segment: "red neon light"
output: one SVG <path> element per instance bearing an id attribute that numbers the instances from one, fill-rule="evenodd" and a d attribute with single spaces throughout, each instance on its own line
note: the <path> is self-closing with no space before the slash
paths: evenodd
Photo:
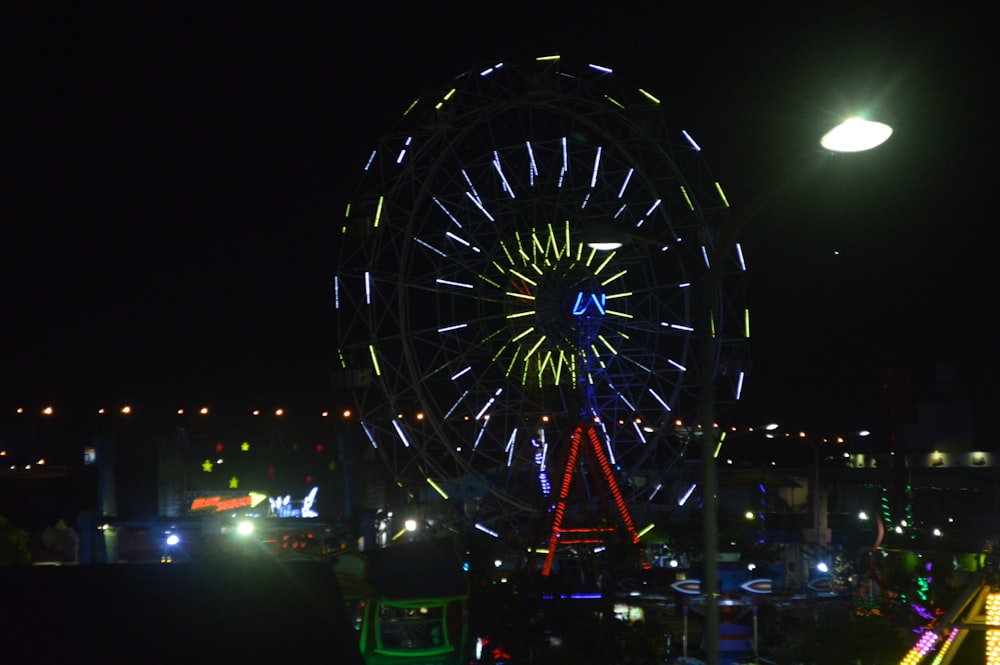
<path id="1" fill-rule="evenodd" d="M 597 544 L 607 542 L 599 534 L 615 531 L 609 527 L 576 528 L 562 529 L 562 522 L 565 516 L 566 502 L 580 452 L 580 443 L 584 428 L 579 425 L 571 437 L 571 446 L 564 469 L 563 478 L 554 512 L 548 548 L 541 572 L 543 576 L 550 576 L 557 544 Z M 624 500 L 616 481 L 596 429 L 592 426 L 586 426 L 591 450 L 603 474 L 621 519 L 632 539 L 632 543 L 639 544 L 639 538 Z M 574 534 L 579 536 L 569 539 L 562 539 L 562 534 Z"/>

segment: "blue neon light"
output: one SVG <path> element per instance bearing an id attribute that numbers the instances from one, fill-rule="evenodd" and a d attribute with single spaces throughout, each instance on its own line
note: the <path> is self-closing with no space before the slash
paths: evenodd
<path id="1" fill-rule="evenodd" d="M 577 293 L 576 300 L 572 310 L 573 316 L 584 316 L 593 306 L 598 316 L 603 316 L 606 312 L 606 294 L 588 293 L 581 291 Z"/>

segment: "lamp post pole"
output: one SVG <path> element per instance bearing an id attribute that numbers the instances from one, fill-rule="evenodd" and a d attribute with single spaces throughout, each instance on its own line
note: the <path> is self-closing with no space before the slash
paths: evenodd
<path id="1" fill-rule="evenodd" d="M 716 380 L 720 348 L 712 328 L 712 320 L 719 302 L 719 291 L 729 255 L 742 232 L 784 188 L 804 177 L 808 170 L 796 164 L 788 178 L 778 180 L 775 188 L 760 192 L 755 199 L 730 218 L 721 230 L 716 246 L 718 253 L 711 264 L 697 304 L 696 320 L 701 372 L 699 420 L 702 424 L 702 485 L 704 569 L 702 579 L 702 589 L 705 600 L 704 638 L 706 646 L 706 662 L 710 665 L 719 665 L 719 629 L 717 560 L 719 551 L 718 516 L 718 484 L 716 457 L 719 435 L 716 425 Z M 832 153 L 849 153 L 867 151 L 884 143 L 892 135 L 892 129 L 886 124 L 853 118 L 842 123 L 823 136 L 820 142 L 823 148 Z M 815 516 L 817 544 L 819 540 L 818 452 L 817 447 Z"/>

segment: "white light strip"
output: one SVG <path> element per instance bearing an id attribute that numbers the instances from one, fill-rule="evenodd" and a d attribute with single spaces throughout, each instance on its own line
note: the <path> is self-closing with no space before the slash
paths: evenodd
<path id="1" fill-rule="evenodd" d="M 590 184 L 590 187 L 593 188 L 596 186 L 596 182 L 599 170 L 599 166 L 602 152 L 602 146 L 598 146 L 596 152 Z"/>
<path id="2" fill-rule="evenodd" d="M 377 450 L 378 446 L 368 424 L 361 420 L 362 431 L 363 430 L 371 444 Z"/>
<path id="3" fill-rule="evenodd" d="M 480 199 L 479 195 L 474 186 L 466 171 L 462 168 L 461 172 L 463 176 L 471 191 L 473 200 L 479 201 Z"/>
<path id="4" fill-rule="evenodd" d="M 688 489 L 678 500 L 678 506 L 684 506 L 687 501 L 690 497 L 696 487 L 696 484 L 692 484 Z"/>
<path id="5" fill-rule="evenodd" d="M 737 383 L 736 394 L 736 398 L 738 401 L 741 397 L 745 375 L 745 373 L 741 371 L 739 374 Z"/>
<path id="6" fill-rule="evenodd" d="M 458 282 L 437 278 L 436 283 L 444 285 L 459 287 L 469 289 L 473 289 L 474 285 L 466 283 Z"/>
<path id="7" fill-rule="evenodd" d="M 377 151 L 373 150 L 370 155 L 368 160 L 365 165 L 363 169 L 366 173 L 370 169 L 371 165 L 376 157 Z"/>
<path id="8" fill-rule="evenodd" d="M 679 330 L 686 332 L 693 332 L 693 328 L 685 325 L 677 324 L 673 324 L 665 322 L 661 322 L 661 326 L 662 326 Z"/>
<path id="9" fill-rule="evenodd" d="M 456 380 L 458 378 L 472 370 L 471 365 L 466 367 L 450 377 L 452 381 Z"/>
<path id="10" fill-rule="evenodd" d="M 628 184 L 634 172 L 634 168 L 630 168 L 626 175 L 625 179 L 618 193 L 617 198 L 621 199 Z"/>
<path id="11" fill-rule="evenodd" d="M 503 172 L 498 152 L 494 151 L 494 155 L 493 166 L 501 179 L 504 191 L 507 191 L 511 199 L 515 199 L 516 197 L 513 190 L 504 173 Z"/>
<path id="12" fill-rule="evenodd" d="M 449 419 L 450 417 L 464 399 L 470 392 L 467 388 L 462 394 L 445 414 L 444 419 L 445 420 Z M 464 369 L 463 371 L 456 375 L 456 377 L 464 373 Z"/>
<path id="13" fill-rule="evenodd" d="M 460 323 L 462 324 L 457 324 L 441 328 L 439 328 L 437 332 L 442 333 L 460 329 L 468 327 L 468 323 Z"/>
<path id="14" fill-rule="evenodd" d="M 529 181 L 531 186 L 534 186 L 534 179 L 539 173 L 530 141 L 525 143 L 529 157 Z"/>
<path id="15" fill-rule="evenodd" d="M 643 444 L 647 444 L 647 440 L 645 434 L 639 424 L 639 423 L 633 420 L 633 426 L 640 439 Z"/>
<path id="16" fill-rule="evenodd" d="M 741 243 L 736 243 L 736 247 L 738 259 L 739 265 L 740 263 L 741 270 L 745 272 L 747 268 L 743 252 Z"/>
<path id="17" fill-rule="evenodd" d="M 668 359 L 668 363 L 680 370 L 680 371 L 684 372 L 688 371 L 686 367 L 677 362 L 672 359 Z"/>
<path id="18" fill-rule="evenodd" d="M 470 198 L 477 207 L 491 222 L 496 222 L 492 215 L 488 212 L 486 210 L 477 196 L 474 197 L 470 192 L 466 192 L 467 196 Z"/>
<path id="19" fill-rule="evenodd" d="M 494 403 L 496 399 L 502 392 L 503 388 L 502 387 L 497 389 L 493 397 L 491 397 L 476 416 L 475 420 L 480 420 L 489 408 Z"/>
<path id="20" fill-rule="evenodd" d="M 365 294 L 366 304 L 371 305 L 371 277 L 370 272 L 366 271 L 364 274 L 365 290 Z"/>
<path id="21" fill-rule="evenodd" d="M 683 135 L 695 151 L 701 151 L 701 148 L 694 140 L 686 130 L 682 130 Z"/>
<path id="22" fill-rule="evenodd" d="M 436 248 L 419 238 L 414 237 L 414 241 L 432 251 L 445 258 L 448 258 L 447 254 Z"/>
<path id="23" fill-rule="evenodd" d="M 451 220 L 454 224 L 460 228 L 462 228 L 461 224 L 454 216 L 436 197 L 432 197 L 432 199 L 438 206 Z"/>
<path id="24" fill-rule="evenodd" d="M 499 537 L 498 533 L 479 523 L 474 523 L 475 528 L 495 538 Z"/>
<path id="25" fill-rule="evenodd" d="M 394 419 L 391 421 L 393 427 L 396 431 L 399 437 L 403 443 L 405 447 L 410 448 L 410 443 L 404 433 L 398 421 Z"/>
<path id="26" fill-rule="evenodd" d="M 471 244 L 466 240 L 449 231 L 445 233 L 446 236 L 451 238 L 464 245 L 467 247 L 471 247 Z"/>
<path id="27" fill-rule="evenodd" d="M 594 70 L 607 74 L 613 73 L 613 70 L 607 67 L 601 66 L 594 64 L 588 64 L 588 67 Z"/>
<path id="28" fill-rule="evenodd" d="M 670 407 L 652 388 L 648 388 L 648 392 L 669 412 L 672 411 Z"/>
<path id="29" fill-rule="evenodd" d="M 339 276 L 334 275 L 334 291 L 335 309 L 340 310 L 340 289 Z"/>
<path id="30" fill-rule="evenodd" d="M 663 199 L 657 199 L 647 211 L 645 214 L 645 217 L 649 217 L 661 203 Z"/>

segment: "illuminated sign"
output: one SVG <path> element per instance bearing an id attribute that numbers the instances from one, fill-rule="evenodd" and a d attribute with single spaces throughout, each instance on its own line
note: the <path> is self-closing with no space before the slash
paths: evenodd
<path id="1" fill-rule="evenodd" d="M 581 291 L 577 293 L 576 300 L 573 306 L 572 313 L 575 316 L 582 316 L 593 310 L 599 316 L 603 316 L 606 311 L 606 294 L 602 293 L 586 293 Z"/>
<path id="2" fill-rule="evenodd" d="M 313 508 L 318 491 L 318 487 L 313 487 L 297 508 L 296 506 L 299 502 L 292 502 L 290 494 L 283 497 L 268 498 L 272 516 L 286 518 L 292 517 L 313 518 L 320 516 Z"/>
<path id="3" fill-rule="evenodd" d="M 246 495 L 235 495 L 225 496 L 221 495 L 197 496 L 191 499 L 187 509 L 192 512 L 203 511 L 222 512 L 245 508 L 252 508 L 263 502 L 267 495 L 251 492 Z"/>

